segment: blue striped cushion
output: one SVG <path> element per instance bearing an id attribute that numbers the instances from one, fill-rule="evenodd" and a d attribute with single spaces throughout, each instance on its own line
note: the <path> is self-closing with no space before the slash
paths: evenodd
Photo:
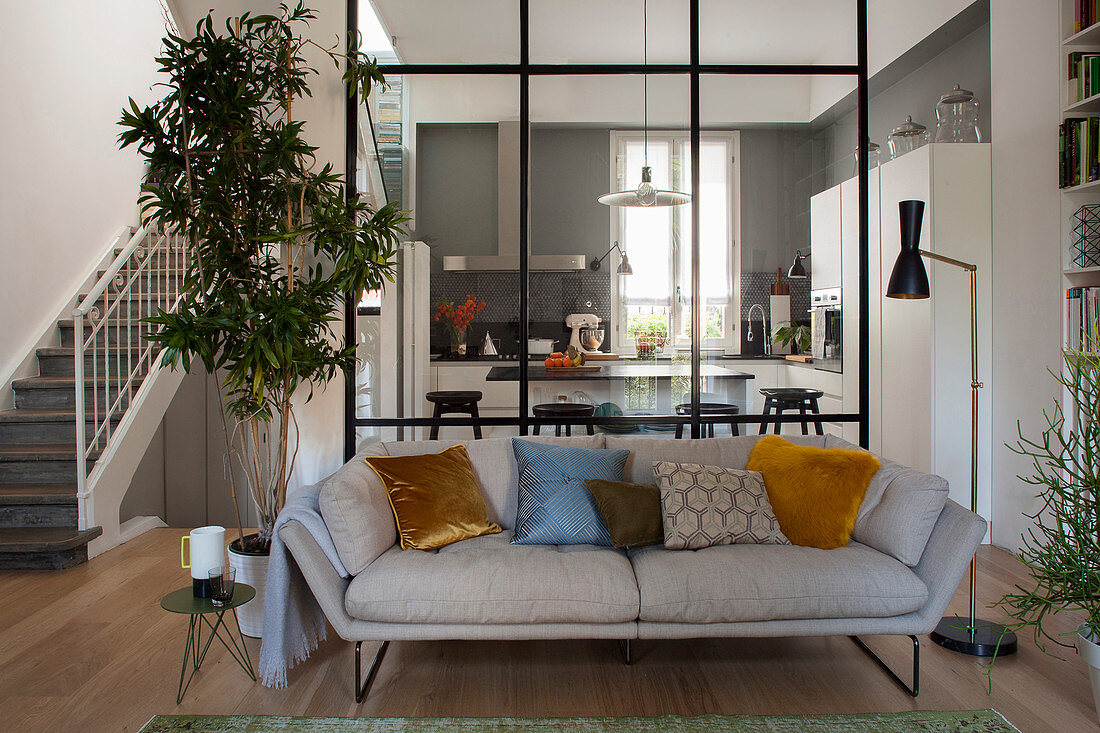
<path id="1" fill-rule="evenodd" d="M 514 438 L 512 443 L 519 470 L 518 509 L 512 544 L 549 545 L 588 544 L 612 546 L 610 536 L 585 485 L 585 480 L 594 479 L 621 481 L 625 463 L 629 455 L 629 450 L 594 450 L 543 444 Z"/>

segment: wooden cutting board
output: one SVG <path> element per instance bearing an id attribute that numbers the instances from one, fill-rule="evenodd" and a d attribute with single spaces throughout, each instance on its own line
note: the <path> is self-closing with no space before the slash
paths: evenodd
<path id="1" fill-rule="evenodd" d="M 585 365 L 569 367 L 543 367 L 548 375 L 559 375 L 564 376 L 574 374 L 579 374 L 597 372 L 603 368 L 599 365 L 589 365 Z"/>
<path id="2" fill-rule="evenodd" d="M 598 361 L 617 360 L 620 358 L 618 354 L 607 352 L 601 352 L 597 353 L 589 353 L 585 354 L 585 359 L 588 361 Z"/>

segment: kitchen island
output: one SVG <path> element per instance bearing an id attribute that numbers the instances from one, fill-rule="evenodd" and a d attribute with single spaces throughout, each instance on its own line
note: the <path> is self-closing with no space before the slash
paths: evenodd
<path id="1" fill-rule="evenodd" d="M 542 365 L 530 365 L 528 369 L 528 377 L 530 381 L 593 380 L 621 380 L 629 378 L 645 378 L 668 379 L 675 377 L 691 377 L 690 364 L 654 361 L 635 361 L 631 362 L 600 362 L 600 371 L 556 373 Z M 751 374 L 723 367 L 704 364 L 701 368 L 701 376 L 705 378 L 746 380 L 754 378 Z M 486 381 L 519 381 L 519 366 L 496 366 L 489 370 Z"/>
<path id="2" fill-rule="evenodd" d="M 641 388 L 653 400 L 646 414 L 675 414 L 676 406 L 689 398 L 691 369 L 688 363 L 652 360 L 592 362 L 600 367 L 599 371 L 557 373 L 541 364 L 529 364 L 528 375 L 531 384 L 531 403 L 567 401 L 610 402 L 619 405 L 629 414 L 627 392 Z M 703 390 L 716 398 L 709 400 L 736 404 L 743 412 L 749 400 L 753 377 L 750 373 L 711 364 L 702 364 Z M 501 365 L 490 368 L 485 378 L 486 383 L 519 382 L 519 365 Z"/>

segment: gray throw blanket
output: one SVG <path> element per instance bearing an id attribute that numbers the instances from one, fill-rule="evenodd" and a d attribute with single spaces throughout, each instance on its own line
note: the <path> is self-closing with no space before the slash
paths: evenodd
<path id="1" fill-rule="evenodd" d="M 277 518 L 272 539 L 265 595 L 263 634 L 258 670 L 261 684 L 274 688 L 286 688 L 288 669 L 305 660 L 327 636 L 327 626 L 325 616 L 279 534 L 280 527 L 291 519 L 304 524 L 342 578 L 350 576 L 338 555 L 326 526 L 320 514 L 318 502 L 320 483 L 301 488 L 288 502 Z"/>

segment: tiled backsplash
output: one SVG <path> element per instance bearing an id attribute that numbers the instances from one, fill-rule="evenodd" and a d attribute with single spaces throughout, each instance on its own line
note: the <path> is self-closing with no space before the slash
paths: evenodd
<path id="1" fill-rule="evenodd" d="M 607 273 L 586 271 L 536 272 L 530 274 L 529 306 L 532 336 L 558 338 L 569 332 L 564 326 L 564 317 L 571 313 L 593 313 L 600 317 L 609 336 L 613 332 L 610 324 L 612 313 L 610 280 Z M 485 327 L 489 327 L 493 337 L 508 340 L 518 336 L 519 294 L 519 272 L 450 271 L 433 274 L 430 286 L 432 307 L 442 299 L 460 302 L 470 295 L 485 301 L 487 306 L 476 316 L 470 330 L 471 350 L 477 347 L 473 339 L 484 337 Z M 770 324 L 770 288 L 777 280 L 776 272 L 744 272 L 741 276 L 741 308 L 742 334 L 746 334 L 749 309 L 755 304 L 761 305 Z M 809 321 L 810 280 L 785 280 L 791 290 L 791 315 L 793 320 L 805 322 Z M 761 346 L 762 342 L 759 337 L 754 343 L 741 343 L 746 354 Z M 443 345 L 438 342 L 433 328 L 433 351 L 440 351 Z"/>
<path id="2" fill-rule="evenodd" d="M 771 321 L 770 306 L 771 286 L 777 283 L 777 272 L 742 272 L 741 277 L 740 289 L 741 319 L 746 320 L 752 306 L 759 303 L 764 309 L 769 322 Z M 810 278 L 793 280 L 784 278 L 784 282 L 790 286 L 791 308 L 791 318 L 796 321 L 809 321 L 810 288 L 811 282 Z"/>
<path id="3" fill-rule="evenodd" d="M 586 270 L 563 272 L 534 272 L 530 274 L 529 305 L 531 335 L 557 338 L 568 330 L 564 327 L 565 316 L 574 313 L 593 313 L 600 318 L 607 332 L 611 332 L 610 280 L 606 271 L 596 272 Z M 492 333 L 494 337 L 508 324 L 517 324 L 519 313 L 519 272 L 448 271 L 432 274 L 430 286 L 430 295 L 432 307 L 441 300 L 460 302 L 470 295 L 486 302 L 486 307 L 476 316 L 470 330 L 483 338 L 485 329 L 475 328 L 478 324 L 493 324 L 497 330 Z M 433 328 L 433 351 L 438 351 L 435 336 Z M 499 333 L 500 338 L 508 338 L 506 333 Z"/>

